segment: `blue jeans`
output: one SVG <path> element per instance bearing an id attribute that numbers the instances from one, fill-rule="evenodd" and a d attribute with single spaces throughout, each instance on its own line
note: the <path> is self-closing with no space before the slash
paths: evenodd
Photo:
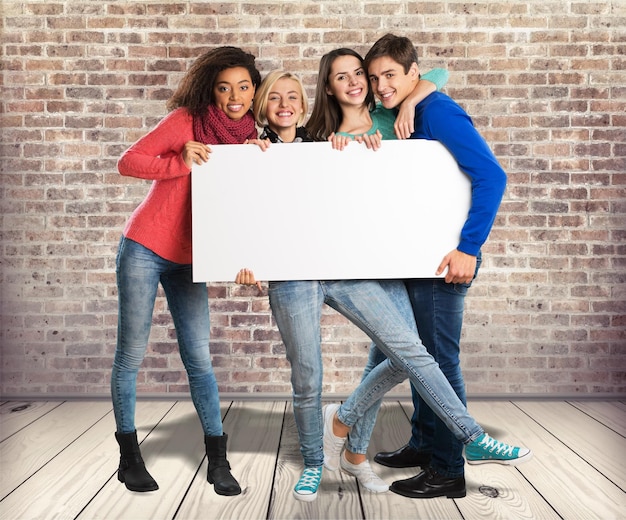
<path id="1" fill-rule="evenodd" d="M 338 417 L 346 425 L 354 427 L 360 419 L 371 421 L 363 429 L 371 429 L 380 401 L 386 392 L 408 377 L 415 383 L 424 399 L 457 435 L 459 439 L 468 442 L 481 435 L 482 429 L 469 414 L 452 389 L 431 355 L 426 351 L 417 333 L 414 321 L 407 318 L 412 313 L 405 285 L 400 281 L 339 280 L 334 281 L 272 282 L 269 292 L 271 306 L 292 366 L 292 382 L 294 397 L 294 409 L 305 466 L 323 464 L 322 440 L 323 430 L 321 411 L 321 384 L 322 372 L 319 324 L 323 302 L 349 319 L 375 341 L 387 357 L 367 374 L 350 398 L 339 408 Z M 354 452 L 360 453 L 358 440 L 353 443 Z"/>
<path id="2" fill-rule="evenodd" d="M 321 343 L 321 322 L 322 308 L 326 297 L 323 282 L 310 281 L 269 282 L 269 302 L 286 349 L 286 356 L 291 366 L 291 378 L 294 414 L 298 432 L 301 452 L 305 467 L 320 467 L 323 463 L 323 441 L 322 394 L 323 370 Z M 372 431 L 379 406 L 369 409 L 358 423 L 371 422 L 371 426 L 365 427 L 366 431 Z M 356 453 L 365 453 L 368 447 L 364 446 L 351 449 Z"/>
<path id="3" fill-rule="evenodd" d="M 152 320 L 152 316 L 159 282 L 163 286 L 174 323 L 181 357 L 188 375 L 191 397 L 200 419 L 205 435 L 222 436 L 222 425 L 218 389 L 212 366 L 209 345 L 209 311 L 206 283 L 193 283 L 191 265 L 174 263 L 162 258 L 143 246 L 123 236 L 120 241 L 116 264 L 118 295 L 118 321 L 117 344 L 111 378 L 111 390 L 117 433 L 131 433 L 135 430 L 136 378 L 147 348 Z"/>
<path id="4" fill-rule="evenodd" d="M 460 342 L 463 319 L 465 297 L 471 284 L 450 284 L 441 279 L 414 279 L 405 281 L 419 332 L 425 346 L 439 364 L 442 371 L 461 401 L 466 404 L 465 384 L 460 364 Z M 418 392 L 412 387 L 412 395 L 414 406 L 414 413 L 412 419 L 412 435 L 408 445 L 417 450 L 432 453 L 431 466 L 441 475 L 448 478 L 457 478 L 464 475 L 463 444 L 457 440 L 420 397 Z M 474 278 L 477 274 L 481 263 L 481 256 L 479 252 Z"/>

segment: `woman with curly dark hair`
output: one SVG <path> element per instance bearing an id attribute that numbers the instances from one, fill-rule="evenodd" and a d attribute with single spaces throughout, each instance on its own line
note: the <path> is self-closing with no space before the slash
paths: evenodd
<path id="1" fill-rule="evenodd" d="M 239 144 L 257 140 L 257 134 L 251 108 L 253 97 L 260 80 L 254 56 L 236 47 L 221 47 L 210 50 L 196 60 L 167 104 L 170 113 L 152 130 L 128 149 L 119 160 L 118 168 L 121 175 L 154 181 L 148 194 L 132 214 L 123 231 L 116 262 L 119 309 L 117 343 L 111 379 L 111 390 L 117 430 L 115 435 L 122 453 L 117 477 L 129 490 L 144 492 L 158 489 L 158 485 L 146 469 L 140 452 L 135 425 L 136 378 L 147 347 L 158 284 L 162 285 L 175 326 L 180 354 L 188 376 L 191 396 L 202 425 L 208 462 L 207 479 L 220 495 L 238 495 L 242 490 L 231 473 L 226 455 L 227 435 L 223 434 L 218 389 L 212 365 L 209 344 L 210 321 L 206 285 L 192 280 L 191 170 L 194 163 L 201 164 L 209 159 L 212 144 Z"/>

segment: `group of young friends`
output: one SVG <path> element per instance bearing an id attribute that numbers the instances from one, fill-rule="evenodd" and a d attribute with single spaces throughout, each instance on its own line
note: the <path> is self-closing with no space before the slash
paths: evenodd
<path id="1" fill-rule="evenodd" d="M 351 49 L 339 48 L 321 58 L 313 110 L 306 124 L 307 96 L 299 77 L 284 71 L 272 71 L 262 81 L 253 56 L 236 47 L 218 47 L 197 58 L 168 102 L 169 115 L 125 152 L 118 162 L 120 174 L 154 181 L 147 196 L 132 214 L 121 237 L 116 264 L 119 309 L 117 346 L 112 370 L 111 389 L 120 455 L 118 478 L 131 491 L 153 491 L 159 487 L 146 468 L 140 452 L 135 425 L 136 378 L 147 347 L 157 289 L 162 284 L 175 326 L 180 354 L 188 376 L 191 396 L 203 428 L 208 466 L 207 480 L 221 496 L 242 493 L 226 456 L 227 436 L 222 429 L 218 388 L 212 367 L 209 345 L 210 322 L 206 285 L 192 282 L 190 173 L 193 165 L 210 160 L 211 144 L 255 144 L 265 149 L 274 144 L 330 140 L 337 150 L 354 141 L 375 151 L 383 140 L 412 138 L 438 140 L 449 150 L 472 183 L 471 207 L 457 248 L 443 258 L 433 278 L 400 280 L 269 281 L 269 300 L 291 367 L 294 412 L 304 466 L 292 494 L 301 501 L 315 500 L 324 470 L 342 470 L 355 476 L 362 487 L 376 493 L 389 490 L 411 498 L 465 497 L 464 456 L 470 464 L 495 463 L 513 465 L 529 460 L 533 454 L 526 448 L 512 446 L 490 437 L 468 412 L 459 355 L 465 296 L 480 266 L 480 249 L 492 227 L 506 184 L 506 174 L 462 107 L 438 90 L 447 82 L 447 72 L 438 68 L 420 77 L 415 48 L 408 38 L 387 34 L 378 40 L 364 58 Z M 344 403 L 322 406 L 323 372 L 320 321 L 324 303 L 335 309 L 367 334 L 373 340 L 361 383 Z M 392 468 L 421 467 L 416 476 L 387 485 L 371 468 L 366 453 L 383 395 L 409 377 L 414 405 L 411 439 L 395 452 L 377 453 L 375 461 Z M 261 285 L 251 270 L 243 269 L 236 275 L 236 283 Z"/>

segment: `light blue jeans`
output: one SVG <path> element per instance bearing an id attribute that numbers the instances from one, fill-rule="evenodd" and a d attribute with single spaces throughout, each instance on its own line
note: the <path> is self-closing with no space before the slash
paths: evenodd
<path id="1" fill-rule="evenodd" d="M 436 279 L 409 279 L 405 281 L 420 337 L 427 350 L 435 359 L 461 401 L 466 405 L 465 385 L 460 364 L 460 341 L 462 329 L 465 297 L 471 284 L 447 284 L 443 278 Z M 431 455 L 430 466 L 440 475 L 447 478 L 460 478 L 464 473 L 463 444 L 432 411 L 424 402 L 415 388 L 411 385 L 414 412 L 411 420 L 412 435 L 408 443 L 414 450 Z M 376 365 L 384 360 L 386 356 L 372 343 L 369 360 L 364 373 L 369 373 Z M 482 259 L 479 251 L 473 280 L 476 278 Z M 366 430 L 359 433 L 363 439 L 368 439 L 372 432 Z"/>
<path id="2" fill-rule="evenodd" d="M 162 258 L 143 246 L 129 239 L 121 237 L 116 263 L 118 294 L 118 323 L 117 344 L 111 378 L 111 390 L 117 433 L 132 433 L 135 429 L 136 379 L 147 348 L 156 296 L 159 283 L 163 286 L 174 323 L 181 357 L 188 375 L 191 397 L 198 414 L 205 435 L 219 436 L 223 434 L 217 382 L 214 375 L 209 348 L 209 310 L 206 283 L 193 283 L 191 265 L 173 263 Z"/>
<path id="3" fill-rule="evenodd" d="M 320 329 L 321 307 L 325 303 L 345 316 L 367 334 L 387 357 L 366 374 L 358 387 L 338 412 L 339 420 L 353 428 L 348 448 L 357 453 L 365 453 L 370 436 L 361 436 L 359 432 L 371 431 L 380 402 L 385 393 L 409 376 L 425 401 L 462 442 L 469 442 L 484 432 L 469 414 L 432 357 L 426 350 L 417 333 L 406 288 L 401 281 L 342 280 L 327 281 L 271 282 L 269 291 L 270 303 L 292 366 L 292 383 L 294 399 L 294 409 L 305 466 L 320 466 L 323 461 L 323 426 L 321 408 L 322 373 Z"/>
<path id="4" fill-rule="evenodd" d="M 286 349 L 286 356 L 291 366 L 291 378 L 294 414 L 299 437 L 300 447 L 305 467 L 320 467 L 323 463 L 323 438 L 322 395 L 323 371 L 321 340 L 321 324 L 322 308 L 326 298 L 326 288 L 331 282 L 305 281 L 269 282 L 269 302 Z M 374 426 L 379 406 L 369 408 L 356 424 L 366 432 L 371 432 Z M 366 453 L 370 437 L 366 437 L 364 445 L 349 446 L 350 450 L 356 453 Z"/>

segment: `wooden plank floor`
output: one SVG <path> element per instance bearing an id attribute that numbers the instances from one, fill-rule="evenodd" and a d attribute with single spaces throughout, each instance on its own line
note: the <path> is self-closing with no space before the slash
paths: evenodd
<path id="1" fill-rule="evenodd" d="M 297 502 L 290 493 L 302 467 L 290 401 L 239 401 L 222 403 L 225 430 L 229 435 L 229 460 L 244 492 L 238 497 L 217 496 L 206 480 L 206 461 L 200 424 L 190 401 L 139 401 L 137 408 L 138 435 L 148 468 L 161 487 L 156 493 L 131 493 L 115 479 L 118 456 L 111 405 L 107 401 L 29 402 L 4 402 L 0 404 L 0 520 L 68 519 L 149 520 L 174 519 L 430 519 L 590 519 L 609 520 L 626 518 L 626 403 L 619 401 L 470 401 L 469 409 L 492 436 L 531 447 L 536 457 L 518 468 L 494 465 L 466 466 L 467 497 L 460 499 L 413 500 L 390 493 L 373 494 L 359 488 L 354 478 L 341 472 L 325 472 L 317 501 L 309 503 Z M 411 404 L 389 401 L 383 405 L 370 448 L 370 454 L 402 446 L 410 433 Z M 397 470 L 373 464 L 377 472 L 388 482 L 414 475 L 417 469 Z"/>

